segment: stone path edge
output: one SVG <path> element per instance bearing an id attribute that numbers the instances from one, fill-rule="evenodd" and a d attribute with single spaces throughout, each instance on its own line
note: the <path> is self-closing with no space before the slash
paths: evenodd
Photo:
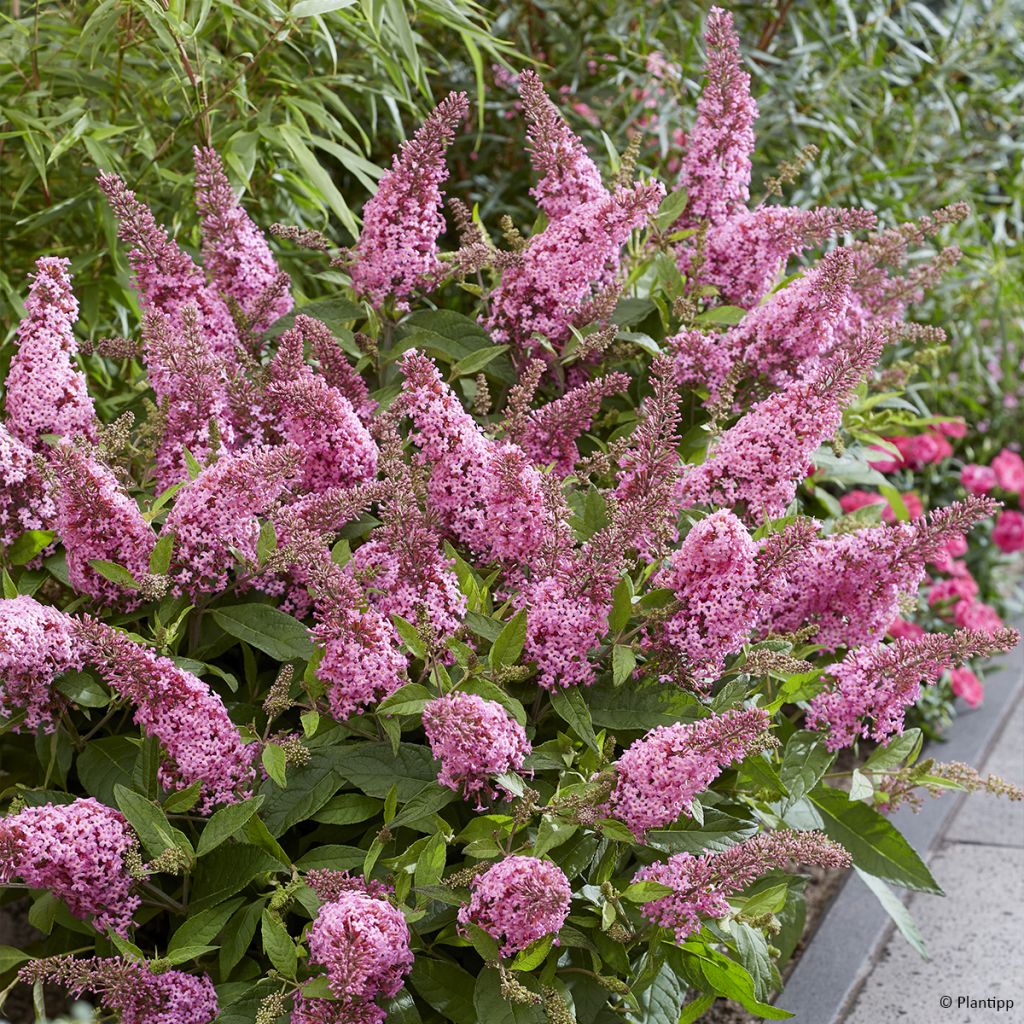
<path id="1" fill-rule="evenodd" d="M 859 876 L 851 873 L 823 918 L 789 978 L 776 1004 L 794 1014 L 794 1024 L 839 1024 L 855 1000 L 872 967 L 896 926 Z M 997 667 L 986 674 L 985 700 L 979 709 L 960 711 L 950 731 L 948 741 L 928 744 L 925 754 L 942 761 L 961 761 L 974 766 L 981 765 L 999 738 L 1011 709 L 1024 690 L 1024 640 Z M 928 800 L 916 815 L 907 806 L 892 814 L 892 821 L 927 862 L 967 795 L 959 793 Z M 893 888 L 905 901 L 911 894 Z M 1018 621 L 1013 626 L 1022 631 L 1024 622 Z"/>

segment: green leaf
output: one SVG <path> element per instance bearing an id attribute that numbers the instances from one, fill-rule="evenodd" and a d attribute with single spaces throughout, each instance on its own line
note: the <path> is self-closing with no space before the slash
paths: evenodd
<path id="1" fill-rule="evenodd" d="M 684 188 L 680 188 L 668 194 L 662 201 L 654 218 L 655 223 L 659 230 L 664 231 L 671 227 L 683 213 L 688 203 L 688 191 Z"/>
<path id="2" fill-rule="evenodd" d="M 821 816 L 825 833 L 848 850 L 855 865 L 867 873 L 909 889 L 942 895 L 942 891 L 921 859 L 907 841 L 885 817 L 863 803 L 850 801 L 846 793 L 823 785 L 809 794 L 809 798 Z"/>
<path id="3" fill-rule="evenodd" d="M 175 539 L 173 531 L 161 534 L 154 547 L 149 560 L 149 571 L 154 574 L 166 575 L 170 566 Z"/>
<path id="4" fill-rule="evenodd" d="M 638 1024 L 677 1024 L 686 997 L 686 988 L 669 962 L 664 962 L 649 985 L 636 994 L 638 1007 L 637 1012 L 630 1018 Z"/>
<path id="5" fill-rule="evenodd" d="M 212 613 L 214 620 L 225 632 L 247 643 L 278 661 L 307 660 L 313 655 L 313 645 L 306 627 L 295 618 L 269 605 L 253 603 L 214 609 Z"/>
<path id="6" fill-rule="evenodd" d="M 616 635 L 624 629 L 632 615 L 633 609 L 632 597 L 634 592 L 631 578 L 626 574 L 618 582 L 613 592 L 613 598 L 612 609 L 609 616 L 609 630 L 612 635 Z"/>
<path id="7" fill-rule="evenodd" d="M 489 662 L 494 668 L 516 664 L 524 647 L 527 628 L 527 614 L 525 609 L 520 609 L 504 626 L 493 643 L 489 655 Z"/>
<path id="8" fill-rule="evenodd" d="M 700 314 L 693 321 L 698 324 L 736 325 L 745 317 L 747 312 L 744 308 L 724 305 L 712 308 Z"/>
<path id="9" fill-rule="evenodd" d="M 216 950 L 218 946 L 202 945 L 190 945 L 167 951 L 165 958 L 170 965 L 175 966 L 191 961 L 196 960 L 207 954 Z"/>
<path id="10" fill-rule="evenodd" d="M 706 993 L 684 1007 L 678 1020 L 677 1024 L 694 1024 L 701 1019 L 704 1015 L 713 1005 L 717 998 L 716 993 Z"/>
<path id="11" fill-rule="evenodd" d="M 228 805 L 216 811 L 206 824 L 200 837 L 196 852 L 198 857 L 202 857 L 211 852 L 242 829 L 251 816 L 259 810 L 265 799 L 263 795 L 257 795 L 240 803 Z"/>
<path id="12" fill-rule="evenodd" d="M 2 572 L 3 595 L 5 599 L 13 599 L 19 597 L 19 590 L 5 567 Z"/>
<path id="13" fill-rule="evenodd" d="M 302 315 L 315 319 L 326 325 L 333 333 L 337 334 L 345 329 L 346 325 L 355 320 L 364 319 L 366 315 L 365 308 L 341 297 L 329 299 L 320 300 L 292 310 L 274 322 L 263 335 L 266 340 L 272 340 L 293 327 L 297 316 Z"/>
<path id="14" fill-rule="evenodd" d="M 334 762 L 341 752 L 330 748 L 313 750 L 308 764 L 301 767 L 293 767 L 289 774 L 287 790 L 268 782 L 262 791 L 267 799 L 261 810 L 261 816 L 271 834 L 278 837 L 296 824 L 309 818 L 328 802 L 342 786 L 342 781 L 334 769 Z"/>
<path id="15" fill-rule="evenodd" d="M 377 714 L 419 714 L 430 700 L 433 699 L 433 694 L 422 684 L 410 683 L 403 686 L 383 700 L 377 707 Z"/>
<path id="16" fill-rule="evenodd" d="M 748 971 L 739 964 L 699 942 L 689 941 L 680 948 L 681 965 L 688 979 L 699 988 L 711 990 L 729 999 L 734 999 L 750 1012 L 767 1019 L 778 1020 L 791 1018 L 794 1014 L 762 1002 L 755 995 L 754 982 Z"/>
<path id="17" fill-rule="evenodd" d="M 474 1002 L 474 993 L 476 981 L 471 974 L 449 961 L 435 960 L 422 955 L 416 957 L 410 976 L 410 983 L 424 1000 L 453 1024 L 479 1024 Z"/>
<path id="18" fill-rule="evenodd" d="M 270 557 L 277 549 L 277 533 L 273 523 L 268 521 L 261 524 L 259 535 L 257 541 L 257 561 L 260 566 L 265 565 Z"/>
<path id="19" fill-rule="evenodd" d="M 426 658 L 426 649 L 415 625 L 397 614 L 392 614 L 390 618 L 408 650 L 416 657 L 422 659 Z"/>
<path id="20" fill-rule="evenodd" d="M 877 747 L 868 758 L 863 766 L 865 772 L 890 772 L 902 766 L 913 764 L 919 755 L 923 744 L 923 734 L 920 729 L 912 728 L 893 738 L 884 746 Z"/>
<path id="21" fill-rule="evenodd" d="M 188 918 L 175 932 L 168 945 L 168 952 L 196 946 L 203 946 L 215 938 L 230 918 L 245 901 L 241 898 L 236 898 Z"/>
<path id="22" fill-rule="evenodd" d="M 670 829 L 652 830 L 647 834 L 647 844 L 655 849 L 668 854 L 683 852 L 694 854 L 705 852 L 721 852 L 756 833 L 759 829 L 756 823 L 721 812 L 714 808 L 706 808 L 703 826 L 691 819 L 684 818 Z"/>
<path id="23" fill-rule="evenodd" d="M 262 914 L 262 942 L 264 951 L 276 969 L 287 978 L 294 978 L 297 971 L 297 954 L 294 942 L 280 919 L 265 908 Z"/>
<path id="24" fill-rule="evenodd" d="M 548 934 L 530 943 L 525 949 L 517 953 L 512 964 L 512 970 L 527 972 L 534 970 L 544 962 L 553 944 L 554 934 Z"/>
<path id="25" fill-rule="evenodd" d="M 562 690 L 551 691 L 550 698 L 553 709 L 576 733 L 595 753 L 599 751 L 588 706 L 578 687 L 572 687 Z"/>
<path id="26" fill-rule="evenodd" d="M 789 887 L 787 883 L 783 882 L 759 891 L 742 901 L 742 913 L 749 917 L 759 916 L 765 914 L 774 914 L 781 910 L 785 903 Z"/>
<path id="27" fill-rule="evenodd" d="M 295 18 L 303 18 L 321 15 L 352 6 L 358 0 L 299 0 L 291 9 L 289 13 Z"/>
<path id="28" fill-rule="evenodd" d="M 618 687 L 631 677 L 636 665 L 636 654 L 631 647 L 623 645 L 615 645 L 613 649 L 612 663 L 613 667 L 613 685 Z"/>
<path id="29" fill-rule="evenodd" d="M 774 989 L 781 986 L 781 978 L 772 961 L 764 935 L 744 922 L 734 922 L 730 927 L 731 939 L 740 963 L 753 980 L 755 997 L 762 1001 L 767 1000 Z"/>
<path id="30" fill-rule="evenodd" d="M 369 796 L 385 798 L 392 784 L 398 786 L 398 799 L 402 802 L 409 801 L 420 792 L 426 783 L 436 781 L 436 769 L 429 748 L 402 742 L 397 755 L 393 754 L 390 745 L 382 743 L 367 743 L 334 751 L 334 767 L 338 773 Z"/>
<path id="31" fill-rule="evenodd" d="M 509 345 L 494 345 L 489 348 L 480 349 L 457 361 L 451 369 L 450 374 L 451 378 L 476 374 L 509 349 Z"/>
<path id="32" fill-rule="evenodd" d="M 446 787 L 442 787 L 435 782 L 427 784 L 406 803 L 402 809 L 389 824 L 393 828 L 404 826 L 410 826 L 419 821 L 431 816 L 457 799 L 457 794 Z"/>
<path id="33" fill-rule="evenodd" d="M 265 873 L 275 873 L 283 870 L 279 862 L 264 851 L 252 845 L 233 845 L 229 847 L 221 847 L 199 861 L 193 877 L 194 885 L 189 906 L 190 914 L 215 906 L 239 892 L 259 875 Z"/>
<path id="34" fill-rule="evenodd" d="M 170 794 L 164 801 L 163 806 L 166 813 L 184 813 L 193 808 L 198 801 L 203 785 L 202 781 L 198 781 L 185 789 Z"/>
<path id="35" fill-rule="evenodd" d="M 1 975 L 27 961 L 33 959 L 31 955 L 13 947 L 5 945 L 0 945 L 0 975 Z"/>
<path id="36" fill-rule="evenodd" d="M 54 531 L 30 530 L 20 535 L 7 549 L 8 560 L 14 565 L 24 565 L 31 561 L 42 551 L 53 542 L 55 535 Z"/>
<path id="37" fill-rule="evenodd" d="M 269 777 L 282 789 L 287 786 L 286 769 L 286 754 L 282 747 L 274 743 L 268 742 L 263 748 L 261 755 L 261 762 Z"/>
<path id="38" fill-rule="evenodd" d="M 680 721 L 691 721 L 700 716 L 700 705 L 696 699 L 678 688 L 656 683 L 632 681 L 619 687 L 614 687 L 608 682 L 598 682 L 588 691 L 588 704 L 593 723 L 597 726 L 617 730 L 632 730 L 645 732 L 658 725 L 670 725 Z"/>
<path id="39" fill-rule="evenodd" d="M 123 813 L 145 847 L 154 858 L 170 848 L 175 847 L 191 852 L 191 845 L 186 836 L 168 822 L 162 809 L 139 794 L 120 784 L 114 784 L 114 794 L 117 805 Z"/>
<path id="40" fill-rule="evenodd" d="M 138 589 L 139 585 L 132 573 L 126 568 L 116 563 L 100 559 L 90 559 L 89 564 L 99 575 L 123 588 L 133 590 Z"/>
<path id="41" fill-rule="evenodd" d="M 219 957 L 221 976 L 225 978 L 243 957 L 248 949 L 262 916 L 263 902 L 257 900 L 243 904 L 230 921 L 226 929 Z"/>
<path id="42" fill-rule="evenodd" d="M 883 880 L 855 867 L 854 869 L 868 887 L 872 891 L 906 940 L 919 954 L 925 960 L 929 959 L 925 942 L 908 908 L 887 885 Z"/>
<path id="43" fill-rule="evenodd" d="M 789 794 L 789 804 L 795 803 L 814 788 L 834 761 L 836 754 L 828 751 L 820 734 L 802 730 L 794 733 L 787 742 L 779 775 L 780 781 Z"/>
<path id="44" fill-rule="evenodd" d="M 359 793 L 344 793 L 336 796 L 312 816 L 312 820 L 324 824 L 341 825 L 352 824 L 367 820 L 381 812 L 382 802 L 378 799 L 369 797 Z"/>
<path id="45" fill-rule="evenodd" d="M 653 901 L 672 894 L 674 890 L 670 887 L 654 881 L 642 881 L 631 883 L 622 893 L 622 898 L 630 902 L 641 904 Z"/>
<path id="46" fill-rule="evenodd" d="M 77 759 L 76 766 L 79 778 L 86 792 L 108 806 L 115 805 L 114 788 L 116 784 L 130 786 L 139 747 L 125 736 L 114 736 L 89 742 Z"/>
<path id="47" fill-rule="evenodd" d="M 438 884 L 443 874 L 446 861 L 447 849 L 444 835 L 440 833 L 434 833 L 428 840 L 422 851 L 417 859 L 414 874 L 414 884 L 418 887 Z"/>
<path id="48" fill-rule="evenodd" d="M 60 677 L 54 684 L 57 690 L 82 707 L 100 708 L 109 705 L 111 701 L 111 697 L 108 691 L 95 680 L 90 674 L 83 672 L 71 671 Z"/>

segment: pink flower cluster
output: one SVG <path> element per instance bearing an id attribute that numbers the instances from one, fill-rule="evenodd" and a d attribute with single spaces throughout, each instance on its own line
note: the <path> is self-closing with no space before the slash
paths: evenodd
<path id="1" fill-rule="evenodd" d="M 531 466 L 524 452 L 515 445 L 497 443 L 484 436 L 429 358 L 411 349 L 401 359 L 406 384 L 399 400 L 416 429 L 411 438 L 419 448 L 421 461 L 431 469 L 427 490 L 430 503 L 450 533 L 487 559 L 527 561 L 546 537 L 544 505 L 539 472 Z"/>
<path id="2" fill-rule="evenodd" d="M 846 851 L 821 833 L 781 830 L 761 833 L 720 853 L 696 856 L 686 852 L 672 855 L 667 862 L 648 865 L 637 872 L 633 881 L 654 881 L 672 888 L 673 893 L 641 905 L 641 913 L 655 924 L 673 930 L 678 944 L 700 929 L 700 917 L 723 918 L 731 911 L 726 897 L 742 890 L 768 871 L 785 867 L 792 862 L 836 869 L 848 867 L 851 859 Z"/>
<path id="3" fill-rule="evenodd" d="M 550 933 L 555 935 L 554 944 L 558 943 L 557 935 L 569 914 L 572 891 L 565 874 L 556 864 L 528 856 L 512 855 L 494 864 L 472 881 L 470 903 L 459 910 L 457 919 L 463 924 L 474 923 L 502 944 L 502 956 L 510 956 Z"/>
<path id="4" fill-rule="evenodd" d="M 22 595 L 15 598 L 0 600 L 0 713 L 10 717 L 24 711 L 24 721 L 11 726 L 14 732 L 41 727 L 47 733 L 55 728 L 54 716 L 60 705 L 61 697 L 52 690 L 53 682 L 66 671 L 82 668 L 80 653 L 72 633 L 72 619 L 56 609 L 39 603 L 29 596 Z"/>
<path id="5" fill-rule="evenodd" d="M 109 928 L 123 936 L 127 935 L 133 915 L 142 902 L 132 891 L 134 883 L 126 863 L 126 855 L 137 843 L 122 814 L 90 797 L 65 804 L 49 804 L 25 808 L 14 815 L 0 820 L 0 882 L 6 883 L 17 877 L 32 888 L 48 889 L 65 902 L 73 915 L 83 919 L 91 918 L 99 931 Z"/>
<path id="6" fill-rule="evenodd" d="M 219 294 L 235 301 L 255 332 L 262 330 L 292 309 L 293 302 L 288 290 L 289 282 L 281 273 L 263 235 L 236 199 L 219 156 L 213 148 L 198 148 L 194 148 L 196 203 L 202 225 L 204 266 Z"/>
<path id="7" fill-rule="evenodd" d="M 68 272 L 70 260 L 44 256 L 36 262 L 36 272 L 25 304 L 26 316 L 19 325 L 17 346 L 5 383 L 5 399 L 9 431 L 31 449 L 43 450 L 42 434 L 52 434 L 96 440 L 97 420 L 84 375 L 72 363 L 79 350 L 71 329 L 79 312 Z"/>
<path id="8" fill-rule="evenodd" d="M 708 787 L 727 765 L 744 757 L 768 729 L 769 719 L 760 708 L 740 711 L 735 710 L 696 721 L 656 727 L 630 745 L 615 763 L 616 782 L 609 801 L 609 813 L 629 827 L 640 842 L 644 842 L 648 830 L 670 826 L 682 813 L 690 815 L 689 807 L 693 799 Z"/>
<path id="9" fill-rule="evenodd" d="M 453 692 L 428 702 L 422 716 L 424 729 L 434 758 L 442 764 L 437 780 L 449 789 L 462 793 L 465 800 L 475 796 L 478 810 L 482 809 L 485 801 L 496 797 L 499 791 L 492 782 L 493 776 L 520 769 L 532 749 L 523 728 L 499 703 L 466 692 Z"/>
<path id="10" fill-rule="evenodd" d="M 354 262 L 350 270 L 353 288 L 379 308 L 389 296 L 393 296 L 399 309 L 408 309 L 407 299 L 416 289 L 433 287 L 443 270 L 438 255 L 437 240 L 446 228 L 441 209 L 443 195 L 440 186 L 447 177 L 444 152 L 468 114 L 468 101 L 464 93 L 450 93 L 431 113 L 412 139 L 403 143 L 400 153 L 393 158 L 392 167 L 381 179 L 376 193 L 364 206 L 362 231 L 354 251 Z"/>
<path id="11" fill-rule="evenodd" d="M 0 423 L 0 545 L 8 546 L 26 531 L 48 529 L 53 523 L 55 510 L 47 482 L 35 463 L 32 451 L 10 433 L 4 425 Z"/>
<path id="12" fill-rule="evenodd" d="M 68 955 L 34 961 L 20 969 L 19 978 L 28 985 L 40 980 L 66 988 L 75 999 L 89 992 L 97 997 L 102 1008 L 118 1015 L 119 1024 L 212 1024 L 219 1011 L 217 994 L 208 975 L 196 976 L 173 969 L 156 975 L 146 963 L 128 960 L 120 957 L 75 959 Z"/>
<path id="13" fill-rule="evenodd" d="M 897 522 L 897 516 L 889 502 L 883 495 L 859 490 L 852 490 L 838 500 L 843 513 L 850 514 L 861 508 L 876 505 L 883 506 L 881 516 L 883 522 L 891 524 Z M 899 495 L 911 520 L 915 520 L 921 517 L 924 512 L 923 505 L 918 495 L 913 492 L 906 492 Z"/>
<path id="14" fill-rule="evenodd" d="M 386 901 L 356 890 L 340 891 L 336 899 L 321 906 L 308 933 L 309 962 L 324 967 L 331 990 L 345 1005 L 346 1014 L 343 1019 L 350 1020 L 349 1009 L 358 1020 L 378 1024 L 385 1020 L 385 1012 L 372 1003 L 377 996 L 391 997 L 397 993 L 413 964 L 409 930 L 401 911 Z"/>
<path id="15" fill-rule="evenodd" d="M 898 455 L 892 456 L 888 453 L 870 460 L 870 465 L 880 472 L 887 473 L 903 468 L 918 470 L 927 465 L 939 463 L 952 455 L 953 449 L 948 440 L 940 430 L 930 430 L 918 435 L 890 437 L 885 439 L 898 449 Z"/>
<path id="16" fill-rule="evenodd" d="M 826 744 L 832 750 L 851 745 L 859 738 L 869 736 L 878 742 L 884 742 L 891 736 L 902 732 L 905 712 L 920 696 L 922 682 L 934 682 L 952 662 L 962 662 L 976 656 L 988 656 L 1011 648 L 1021 639 L 1014 630 L 1002 628 L 991 632 L 960 628 L 952 633 L 931 633 L 916 639 L 898 639 L 888 645 L 865 646 L 852 651 L 830 671 L 832 682 L 828 688 L 812 700 L 807 718 L 809 728 L 828 732 Z"/>
<path id="17" fill-rule="evenodd" d="M 673 590 L 679 607 L 657 631 L 655 645 L 668 647 L 680 660 L 680 670 L 699 689 L 703 689 L 716 679 L 723 667 L 726 656 L 739 650 L 758 621 L 766 596 L 766 585 L 757 566 L 758 547 L 739 519 L 729 511 L 721 510 L 696 523 L 673 554 L 667 567 L 658 574 L 656 584 Z"/>
<path id="18" fill-rule="evenodd" d="M 134 720 L 144 733 L 159 740 L 167 756 L 157 771 L 161 785 L 172 791 L 201 782 L 200 813 L 206 813 L 219 804 L 235 803 L 248 794 L 254 781 L 253 748 L 244 743 L 218 695 L 200 679 L 176 665 L 171 659 L 156 655 L 113 628 L 95 620 L 87 619 L 75 625 L 75 637 L 81 645 L 85 660 L 92 664 L 112 689 L 124 699 L 136 705 Z"/>
<path id="19" fill-rule="evenodd" d="M 164 522 L 163 532 L 174 533 L 175 539 L 171 575 L 180 590 L 194 596 L 204 592 L 220 592 L 226 587 L 236 551 L 249 561 L 256 562 L 260 525 L 257 517 L 268 513 L 297 473 L 303 452 L 292 444 L 274 448 L 254 446 L 242 452 L 224 455 L 178 492 L 174 506 Z"/>
<path id="20" fill-rule="evenodd" d="M 123 566 L 138 580 L 149 572 L 149 562 L 156 540 L 153 529 L 143 517 L 136 502 L 125 492 L 110 469 L 88 452 L 65 442 L 54 451 L 51 461 L 56 482 L 55 492 L 57 516 L 56 527 L 66 552 L 69 582 L 76 591 L 89 595 L 101 603 L 125 608 L 137 605 L 140 599 L 105 577 L 90 565 L 90 560 L 104 560 Z"/>
<path id="21" fill-rule="evenodd" d="M 993 459 L 990 466 L 966 464 L 961 472 L 961 482 L 968 492 L 975 495 L 987 494 L 997 489 L 1017 497 L 1018 501 L 1024 492 L 1024 460 L 1018 452 L 1004 447 Z M 1005 509 L 1000 513 L 992 534 L 993 541 L 1003 552 L 1010 554 L 1024 550 L 1024 514 L 1015 509 Z"/>

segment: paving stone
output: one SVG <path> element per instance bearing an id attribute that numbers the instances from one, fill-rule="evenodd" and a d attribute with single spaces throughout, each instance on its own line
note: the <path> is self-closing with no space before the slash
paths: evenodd
<path id="1" fill-rule="evenodd" d="M 1024 1020 L 1024 921 L 1020 909 L 1024 901 L 1024 849 L 946 841 L 931 863 L 935 877 L 949 895 L 945 898 L 922 895 L 912 897 L 909 907 L 927 944 L 931 959 L 924 962 L 897 932 L 866 981 L 851 1012 L 845 1018 L 845 1024 L 895 1024 L 904 1020 L 932 1024 L 992 1024 Z M 1015 1001 L 1012 1010 L 958 1006 L 960 996 L 976 1000 L 989 998 Z M 953 1005 L 946 1009 L 940 1001 L 949 996 Z"/>

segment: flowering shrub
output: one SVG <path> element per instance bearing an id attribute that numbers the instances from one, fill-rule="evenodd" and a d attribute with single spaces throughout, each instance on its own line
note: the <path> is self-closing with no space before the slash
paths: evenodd
<path id="1" fill-rule="evenodd" d="M 855 866 L 885 884 L 939 892 L 925 864 L 881 812 L 925 786 L 1019 792 L 961 766 L 915 765 L 922 735 L 903 726 L 922 689 L 967 660 L 1004 652 L 1019 640 L 961 586 L 954 630 L 885 637 L 933 565 L 954 580 L 966 532 L 997 507 L 978 493 L 922 516 L 884 518 L 872 499 L 844 508 L 833 492 L 876 477 L 867 457 L 894 413 L 923 427 L 874 369 L 893 340 L 937 336 L 906 321 L 907 303 L 950 259 L 903 268 L 909 250 L 964 210 L 877 232 L 870 213 L 748 205 L 755 110 L 729 14 L 709 14 L 707 80 L 674 189 L 633 178 L 628 152 L 609 183 L 529 71 L 519 80 L 540 218 L 527 238 L 506 222 L 502 248 L 467 207 L 451 201 L 459 247 L 442 249 L 446 148 L 468 114 L 465 96 L 449 95 L 405 146 L 364 211 L 360 241 L 331 262 L 348 289 L 296 308 L 266 240 L 232 193 L 215 152 L 196 150 L 202 270 L 116 175 L 100 176 L 129 255 L 143 317 L 139 350 L 122 340 L 80 357 L 72 333 L 76 304 L 66 263 L 40 259 L 8 378 L 0 464 L 4 546 L 0 696 L 10 760 L 0 830 L 0 880 L 30 892 L 29 922 L 48 938 L 3 960 L 24 982 L 90 994 L 123 1021 L 219 1022 L 574 1021 L 693 1019 L 721 996 L 771 1020 L 788 1016 L 768 1002 L 804 924 L 802 865 Z M 790 258 L 852 228 L 865 231 L 804 271 L 782 277 Z M 833 770 L 837 749 L 877 742 L 847 793 Z M 112 386 L 94 401 L 81 367 L 85 358 Z M 324 240 L 279 226 L 281 236 L 323 251 Z M 1019 482 L 1007 458 L 992 473 Z"/>

